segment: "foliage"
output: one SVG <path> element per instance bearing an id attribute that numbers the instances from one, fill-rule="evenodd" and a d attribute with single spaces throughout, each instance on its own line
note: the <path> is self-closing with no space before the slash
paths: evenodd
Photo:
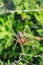
<path id="1" fill-rule="evenodd" d="M 0 64 L 3 65 L 5 64 L 2 62 L 7 62 L 8 64 L 9 65 L 10 65 L 10 63 L 14 62 L 14 60 L 18 61 L 21 53 L 22 53 L 22 49 L 19 43 L 16 45 L 16 46 L 15 48 L 16 41 L 13 39 L 16 39 L 15 34 L 17 34 L 18 31 L 21 31 L 23 33 L 26 28 L 26 31 L 28 35 L 24 36 L 24 39 L 27 39 L 28 37 L 29 41 L 28 41 L 23 44 L 24 52 L 24 53 L 28 55 L 22 55 L 21 58 L 23 58 L 19 61 L 19 65 L 23 65 L 25 63 L 28 63 L 25 65 L 29 64 L 30 65 L 31 62 L 31 65 L 32 65 L 32 63 L 36 65 L 43 65 L 43 39 L 42 41 L 40 40 L 35 40 L 34 37 L 35 36 L 43 37 L 43 12 L 24 12 L 20 11 L 22 12 L 9 13 L 2 15 L 0 15 L 0 61 L 1 59 Z M 25 60 L 23 60 L 24 58 Z M 24 61 L 26 60 L 26 62 Z"/>
<path id="2" fill-rule="evenodd" d="M 20 1 L 16 0 L 0 0 L 0 12 L 2 12 L 2 11 L 5 12 L 5 13 L 1 13 L 3 14 L 0 13 L 0 61 L 0 65 L 34 65 L 32 64 L 37 65 L 43 65 L 43 39 L 42 41 L 43 35 L 43 12 L 28 12 L 30 11 L 26 12 L 24 11 L 23 13 L 22 11 L 11 13 L 6 13 L 7 12 L 4 10 L 14 10 L 12 11 L 17 10 L 34 10 L 39 9 L 37 10 L 43 9 L 43 0 L 18 0 Z M 19 31 L 23 33 L 23 37 L 25 40 L 24 44 L 21 45 L 19 42 L 17 44 L 17 39 L 16 38 L 18 31 Z"/>
<path id="3" fill-rule="evenodd" d="M 16 0 L 2 0 L 0 1 L 1 7 L 3 5 L 2 9 L 6 9 L 13 10 L 28 10 L 39 9 L 43 9 L 43 0 L 18 0 L 20 1 Z"/>

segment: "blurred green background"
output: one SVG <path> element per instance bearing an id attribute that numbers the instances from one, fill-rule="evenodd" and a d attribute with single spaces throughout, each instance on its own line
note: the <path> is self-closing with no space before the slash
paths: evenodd
<path id="1" fill-rule="evenodd" d="M 42 8 L 43 10 L 43 0 L 18 0 L 20 1 L 16 0 L 0 0 L 0 65 L 6 65 L 7 62 L 7 65 L 12 65 L 10 64 L 18 65 L 34 65 L 32 64 L 37 65 L 43 65 L 43 40 L 38 40 L 34 39 L 34 36 L 38 36 L 39 38 L 43 38 L 43 12 L 40 11 Z M 16 42 L 17 40 L 16 37 L 16 36 L 18 32 L 19 31 L 23 33 L 23 36 L 26 41 L 22 46 L 24 47 L 22 49 L 21 46 L 18 42 L 16 46 Z M 37 10 L 35 9 L 39 10 L 39 11 L 40 12 L 36 12 L 30 11 L 32 12 L 29 11 L 27 12 L 23 11 L 25 12 L 22 11 L 10 13 L 8 12 L 7 14 L 5 10 L 14 10 L 12 11 L 17 10 Z M 22 54 L 22 50 L 24 50 L 25 55 L 19 55 Z M 24 30 L 27 34 L 28 35 L 24 35 Z M 15 42 L 15 38 L 16 40 Z M 28 38 L 28 42 L 27 40 Z M 17 61 L 17 64 L 16 63 Z"/>
<path id="2" fill-rule="evenodd" d="M 5 13 L 1 14 L 0 15 L 0 65 L 6 65 L 3 63 L 8 63 L 8 65 L 12 65 L 10 63 L 14 62 L 15 59 L 17 62 L 18 60 L 19 62 L 19 65 L 23 65 L 24 63 L 27 65 L 33 65 L 31 64 L 39 65 L 43 65 L 43 40 L 36 40 L 35 41 L 34 36 L 43 37 L 43 12 L 25 12 L 19 11 L 21 12 L 9 13 L 3 14 Z M 23 33 L 26 28 L 26 32 L 29 34 L 24 37 L 25 38 L 27 39 L 28 38 L 31 42 L 28 41 L 23 44 L 24 52 L 26 54 L 27 54 L 29 55 L 20 56 L 23 57 L 24 60 L 20 60 L 20 61 L 19 60 L 20 54 L 21 52 L 22 54 L 22 49 L 19 43 L 16 45 L 16 46 L 15 48 L 16 41 L 13 39 L 16 39 L 15 34 L 17 34 L 18 31 L 21 31 Z M 25 63 L 25 60 L 27 61 Z"/>
<path id="3" fill-rule="evenodd" d="M 39 9 L 43 9 L 43 0 L 18 0 L 20 1 L 16 0 L 0 0 L 0 9 L 5 10 L 5 9 L 14 10 L 28 10 Z"/>

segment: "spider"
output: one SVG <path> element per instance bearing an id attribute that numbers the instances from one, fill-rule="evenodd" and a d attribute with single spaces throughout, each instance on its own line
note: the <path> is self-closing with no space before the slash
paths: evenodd
<path id="1" fill-rule="evenodd" d="M 24 44 L 25 40 L 23 37 L 23 34 L 22 33 L 18 31 L 17 35 L 17 39 L 20 44 Z"/>
<path id="2" fill-rule="evenodd" d="M 23 44 L 26 42 L 34 42 L 30 39 L 29 38 L 30 37 L 32 37 L 32 35 L 27 34 L 29 33 L 25 33 L 25 30 L 23 34 L 22 33 L 22 32 L 18 31 L 16 36 L 16 34 L 15 33 L 16 39 L 13 39 L 16 41 L 15 48 L 18 42 L 19 43 L 21 47 L 22 51 L 22 53 L 24 53 L 24 49 Z M 43 40 L 43 38 L 37 36 L 33 36 L 33 37 L 34 39 L 32 40 Z M 26 39 L 22 36 L 27 36 L 28 38 L 28 39 Z"/>
<path id="3" fill-rule="evenodd" d="M 16 35 L 15 33 L 16 39 L 13 39 L 17 42 L 16 43 L 14 47 L 15 48 L 18 42 L 20 44 L 22 51 L 23 55 L 24 53 L 24 49 L 23 45 L 25 42 L 25 38 L 24 40 L 23 35 L 19 30 Z"/>

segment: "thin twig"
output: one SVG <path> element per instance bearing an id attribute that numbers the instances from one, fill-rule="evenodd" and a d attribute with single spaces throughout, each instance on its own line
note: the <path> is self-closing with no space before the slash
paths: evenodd
<path id="1" fill-rule="evenodd" d="M 43 9 L 34 9 L 32 10 L 5 10 L 0 13 L 1 14 L 11 13 L 18 12 L 38 12 L 43 11 Z"/>

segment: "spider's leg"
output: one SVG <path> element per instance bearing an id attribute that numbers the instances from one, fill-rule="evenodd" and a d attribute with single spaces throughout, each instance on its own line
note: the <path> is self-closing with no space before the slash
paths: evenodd
<path id="1" fill-rule="evenodd" d="M 16 39 L 12 39 L 11 42 L 14 41 L 16 41 Z"/>
<path id="2" fill-rule="evenodd" d="M 20 45 L 22 50 L 22 54 L 26 54 L 24 52 L 24 48 L 21 42 Z"/>
<path id="3" fill-rule="evenodd" d="M 26 27 L 23 32 L 24 34 L 26 31 Z"/>
<path id="4" fill-rule="evenodd" d="M 17 45 L 17 41 L 16 44 L 14 46 L 14 51 Z"/>

